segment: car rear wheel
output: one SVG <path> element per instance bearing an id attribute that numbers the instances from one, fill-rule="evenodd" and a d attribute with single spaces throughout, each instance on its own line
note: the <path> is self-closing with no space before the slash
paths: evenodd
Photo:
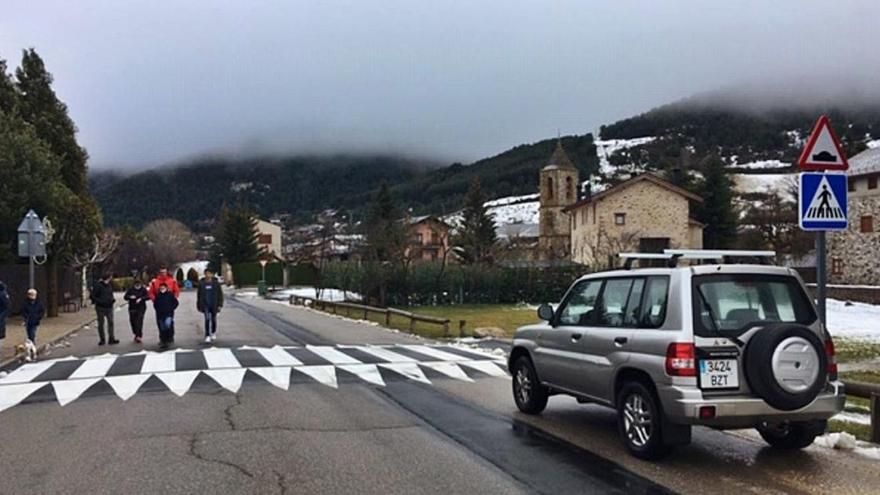
<path id="1" fill-rule="evenodd" d="M 549 394 L 549 390 L 539 382 L 538 377 L 533 364 L 530 358 L 526 356 L 522 356 L 517 359 L 512 368 L 512 387 L 514 399 L 517 406 L 520 411 L 527 414 L 538 414 L 545 409 L 548 401 Z"/>
<path id="2" fill-rule="evenodd" d="M 764 423 L 756 428 L 763 439 L 773 448 L 784 450 L 797 450 L 805 448 L 813 443 L 815 439 L 824 429 L 824 425 L 819 425 L 812 423 L 792 423 L 774 424 Z"/>
<path id="3" fill-rule="evenodd" d="M 618 424 L 621 437 L 626 447 L 632 455 L 644 459 L 656 459 L 668 453 L 669 447 L 662 442 L 662 414 L 654 394 L 650 389 L 640 382 L 631 382 L 624 385 L 618 395 Z"/>

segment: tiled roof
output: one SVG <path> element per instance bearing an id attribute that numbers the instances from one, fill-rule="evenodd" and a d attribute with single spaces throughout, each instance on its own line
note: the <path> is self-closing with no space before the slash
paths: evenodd
<path id="1" fill-rule="evenodd" d="M 850 166 L 847 174 L 851 176 L 857 176 L 875 173 L 880 173 L 880 147 L 868 149 L 856 155 L 849 160 L 849 164 Z"/>
<path id="2" fill-rule="evenodd" d="M 556 148 L 549 161 L 547 167 L 544 169 L 550 169 L 554 166 L 561 168 L 576 169 L 573 163 L 567 155 L 562 146 L 561 140 L 557 142 Z"/>

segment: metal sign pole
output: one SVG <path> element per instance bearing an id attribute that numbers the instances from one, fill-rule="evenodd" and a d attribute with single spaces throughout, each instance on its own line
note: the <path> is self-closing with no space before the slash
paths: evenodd
<path id="1" fill-rule="evenodd" d="M 35 288 L 35 267 L 34 258 L 35 242 L 34 235 L 35 229 L 33 216 L 28 215 L 28 247 L 29 269 L 29 288 Z"/>
<path id="2" fill-rule="evenodd" d="M 827 256 L 826 249 L 826 231 L 820 231 L 816 233 L 816 257 L 817 293 L 817 307 L 819 314 L 819 318 L 824 327 L 826 323 L 826 283 L 827 279 L 826 260 Z"/>

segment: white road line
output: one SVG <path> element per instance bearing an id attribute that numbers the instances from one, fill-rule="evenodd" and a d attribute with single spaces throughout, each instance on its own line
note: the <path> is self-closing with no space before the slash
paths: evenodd
<path id="1" fill-rule="evenodd" d="M 304 364 L 283 349 L 283 348 L 277 346 L 272 348 L 258 348 L 257 351 L 269 362 L 274 366 L 296 366 Z"/>
<path id="2" fill-rule="evenodd" d="M 351 346 L 355 349 L 367 353 L 384 360 L 393 363 L 417 363 L 418 361 L 414 359 L 392 351 L 382 347 L 368 346 Z"/>
<path id="3" fill-rule="evenodd" d="M 23 365 L 8 375 L 0 380 L 0 384 L 4 385 L 9 384 L 29 382 L 47 370 L 56 363 L 54 362 L 44 362 L 28 363 Z"/>
<path id="4" fill-rule="evenodd" d="M 316 346 L 308 345 L 306 347 L 309 351 L 330 362 L 333 364 L 363 364 L 362 362 L 352 357 L 347 355 L 332 347 L 328 346 Z"/>
<path id="5" fill-rule="evenodd" d="M 170 353 L 166 353 L 162 354 L 147 354 L 142 365 L 141 373 L 166 372 L 171 372 L 175 371 L 175 358 L 176 354 Z"/>
<path id="6" fill-rule="evenodd" d="M 203 351 L 203 355 L 209 369 L 226 368 L 240 368 L 241 364 L 237 360 L 231 350 L 226 348 L 211 348 Z"/>
<path id="7" fill-rule="evenodd" d="M 449 353 L 429 346 L 421 345 L 402 345 L 401 347 L 444 361 L 460 361 L 467 360 L 468 358 L 454 354 Z"/>
<path id="8" fill-rule="evenodd" d="M 104 377 L 115 362 L 118 357 L 114 355 L 109 354 L 102 356 L 97 356 L 86 360 L 66 379 L 77 379 L 81 378 Z"/>

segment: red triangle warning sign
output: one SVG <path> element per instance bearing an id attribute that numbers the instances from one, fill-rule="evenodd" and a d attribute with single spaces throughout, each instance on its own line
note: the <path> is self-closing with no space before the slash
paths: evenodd
<path id="1" fill-rule="evenodd" d="M 838 139 L 831 126 L 829 118 L 823 114 L 817 122 L 798 161 L 799 167 L 804 170 L 848 170 L 848 162 Z"/>

